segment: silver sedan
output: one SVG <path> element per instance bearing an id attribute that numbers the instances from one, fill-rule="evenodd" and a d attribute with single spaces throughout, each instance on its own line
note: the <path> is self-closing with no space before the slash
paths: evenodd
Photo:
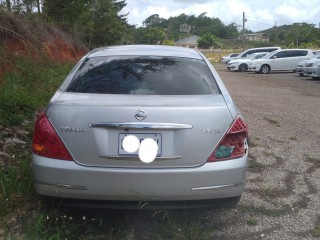
<path id="1" fill-rule="evenodd" d="M 151 205 L 184 206 L 197 206 L 237 204 L 244 190 L 248 157 L 247 134 L 247 126 L 241 114 L 233 102 L 225 86 L 210 62 L 200 53 L 191 49 L 177 47 L 161 46 L 128 45 L 95 49 L 82 58 L 69 74 L 35 122 L 33 142 L 33 160 L 32 164 L 35 189 L 38 194 L 49 197 L 57 197 L 74 204 L 92 202 L 110 207 L 137 207 L 140 202 L 147 202 Z"/>

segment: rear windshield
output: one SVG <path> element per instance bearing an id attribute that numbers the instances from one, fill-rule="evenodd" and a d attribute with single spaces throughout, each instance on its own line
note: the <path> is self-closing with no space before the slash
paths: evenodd
<path id="1" fill-rule="evenodd" d="M 148 57 L 134 56 L 132 57 L 116 56 L 110 57 L 95 57 L 86 59 L 75 74 L 67 89 L 68 92 L 87 93 L 115 94 L 168 95 L 192 95 L 213 94 L 220 93 L 215 80 L 209 68 L 203 60 L 185 58 L 165 57 Z"/>

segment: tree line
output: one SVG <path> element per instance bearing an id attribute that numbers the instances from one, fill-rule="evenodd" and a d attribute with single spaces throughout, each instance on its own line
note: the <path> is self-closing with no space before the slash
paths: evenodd
<path id="1" fill-rule="evenodd" d="M 236 39 L 242 32 L 241 26 L 235 23 L 225 24 L 218 18 L 208 17 L 205 12 L 197 16 L 184 14 L 166 19 L 161 17 L 157 14 L 153 14 L 144 20 L 142 26 L 137 26 L 128 24 L 127 19 L 128 14 L 120 14 L 121 10 L 126 6 L 126 0 L 6 0 L 2 0 L 2 4 L 0 4 L 0 14 L 11 14 L 17 16 L 37 17 L 56 25 L 68 32 L 81 41 L 89 48 L 93 48 L 101 46 L 120 44 L 162 44 L 173 45 L 175 41 L 191 35 L 197 35 L 201 37 L 199 44 L 204 47 L 212 46 L 219 47 L 221 39 Z M 285 25 L 280 27 L 268 29 L 262 32 L 270 34 L 271 45 L 278 45 L 284 47 L 320 47 L 320 31 L 314 24 L 300 23 L 296 23 L 291 25 Z M 180 26 L 185 23 L 189 29 L 185 32 L 180 32 Z M 252 33 L 252 32 L 246 29 L 246 33 Z"/>

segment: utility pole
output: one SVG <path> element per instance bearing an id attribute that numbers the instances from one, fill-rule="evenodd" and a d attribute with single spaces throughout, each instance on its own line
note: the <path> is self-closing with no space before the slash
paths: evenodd
<path id="1" fill-rule="evenodd" d="M 245 41 L 246 43 L 245 34 L 245 23 L 247 20 L 245 18 L 245 12 L 243 12 L 243 52 L 245 49 Z"/>
<path id="2" fill-rule="evenodd" d="M 274 34 L 275 38 L 274 39 L 274 44 L 277 45 L 277 25 L 275 20 L 275 24 L 274 29 L 275 29 Z"/>

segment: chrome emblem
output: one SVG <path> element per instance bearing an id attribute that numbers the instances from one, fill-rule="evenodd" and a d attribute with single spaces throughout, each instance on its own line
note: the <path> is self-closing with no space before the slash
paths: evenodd
<path id="1" fill-rule="evenodd" d="M 146 112 L 143 110 L 138 110 L 135 115 L 135 118 L 140 121 L 144 120 L 147 116 Z"/>

